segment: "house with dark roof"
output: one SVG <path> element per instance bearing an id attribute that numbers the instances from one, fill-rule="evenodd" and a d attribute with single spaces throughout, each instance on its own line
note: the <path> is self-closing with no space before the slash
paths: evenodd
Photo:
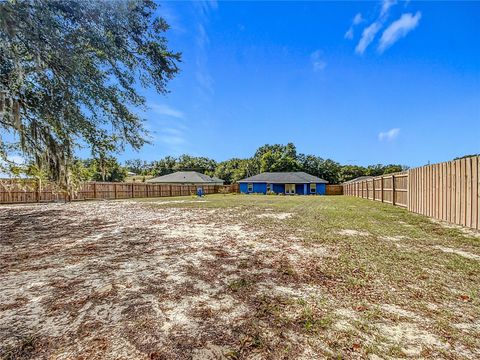
<path id="1" fill-rule="evenodd" d="M 214 177 L 213 178 L 207 175 L 193 171 L 180 171 L 177 172 L 154 178 L 148 180 L 145 182 L 152 183 L 156 183 L 178 185 L 194 185 L 198 186 L 205 185 L 223 185 L 224 181 L 221 179 Z"/>
<path id="2" fill-rule="evenodd" d="M 240 192 L 247 194 L 251 193 L 264 194 L 270 193 L 294 195 L 294 194 L 303 195 L 324 195 L 326 191 L 326 187 L 327 181 L 304 172 L 266 172 L 238 181 L 240 188 Z"/>

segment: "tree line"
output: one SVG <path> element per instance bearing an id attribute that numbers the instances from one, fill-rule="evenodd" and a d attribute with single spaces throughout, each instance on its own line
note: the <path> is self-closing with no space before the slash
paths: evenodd
<path id="1" fill-rule="evenodd" d="M 205 157 L 196 157 L 185 154 L 178 157 L 167 156 L 161 159 L 149 162 L 139 159 L 127 160 L 124 166 L 127 170 L 143 176 L 160 176 L 179 171 L 196 171 L 225 180 L 229 184 L 244 178 L 264 172 L 278 172 L 303 171 L 326 180 L 332 184 L 341 183 L 362 176 L 376 176 L 406 170 L 406 166 L 395 164 L 384 165 L 380 164 L 366 166 L 350 165 L 342 165 L 336 161 L 309 154 L 298 153 L 296 147 L 292 142 L 285 145 L 277 144 L 271 145 L 267 144 L 259 147 L 251 158 L 234 158 L 221 162 Z"/>

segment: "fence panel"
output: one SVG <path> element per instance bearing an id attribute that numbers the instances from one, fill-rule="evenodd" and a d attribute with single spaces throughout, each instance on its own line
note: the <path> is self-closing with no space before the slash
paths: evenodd
<path id="1" fill-rule="evenodd" d="M 326 187 L 326 195 L 342 195 L 343 193 L 343 186 L 341 185 L 331 185 L 327 184 Z"/>
<path id="2" fill-rule="evenodd" d="M 163 197 L 195 195 L 197 191 L 197 186 L 193 185 L 175 185 L 161 184 L 139 183 L 89 182 L 83 183 L 77 191 L 70 194 L 50 183 L 43 184 L 40 189 L 35 181 L 27 180 L 2 180 L 0 183 L 0 203 L 22 203 L 45 202 L 80 200 L 103 199 L 120 199 L 154 197 Z M 237 183 L 230 185 L 206 185 L 202 186 L 204 193 L 209 194 L 239 192 L 239 187 Z"/>
<path id="3" fill-rule="evenodd" d="M 476 156 L 412 169 L 405 172 L 368 179 L 344 183 L 344 194 L 352 196 L 361 197 L 384 202 L 399 206 L 405 207 L 410 211 L 448 222 L 480 230 L 480 157 Z"/>

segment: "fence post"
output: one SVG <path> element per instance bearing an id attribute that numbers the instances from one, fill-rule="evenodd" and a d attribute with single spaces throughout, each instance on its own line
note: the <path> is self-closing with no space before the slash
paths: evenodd
<path id="1" fill-rule="evenodd" d="M 149 195 L 148 184 L 144 184 L 146 188 L 145 187 L 146 191 L 146 196 L 148 199 Z"/>
<path id="2" fill-rule="evenodd" d="M 131 188 L 131 198 L 134 198 L 134 184 L 132 181 Z"/>
<path id="3" fill-rule="evenodd" d="M 395 175 L 392 175 L 392 205 L 395 205 Z"/>
<path id="4" fill-rule="evenodd" d="M 382 175 L 381 180 L 381 202 L 384 202 L 384 178 Z"/>
<path id="5" fill-rule="evenodd" d="M 114 183 L 114 198 L 117 199 L 117 183 Z"/>
<path id="6" fill-rule="evenodd" d="M 93 198 L 96 199 L 97 197 L 97 196 L 96 181 L 95 183 L 94 181 L 93 186 L 93 194 L 94 192 Z"/>
<path id="7" fill-rule="evenodd" d="M 40 185 L 41 187 L 40 182 L 42 180 L 38 179 L 36 183 L 36 189 L 35 194 L 36 202 L 39 202 L 40 198 Z"/>
<path id="8" fill-rule="evenodd" d="M 372 181 L 372 187 L 373 201 L 375 201 L 375 178 L 373 178 Z"/>

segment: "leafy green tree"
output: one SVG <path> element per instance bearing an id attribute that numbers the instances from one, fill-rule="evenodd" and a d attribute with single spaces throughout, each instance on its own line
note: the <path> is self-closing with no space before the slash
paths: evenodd
<path id="1" fill-rule="evenodd" d="M 480 153 L 476 154 L 469 154 L 454 158 L 454 160 L 458 160 L 460 159 L 473 157 L 480 156 Z"/>
<path id="2" fill-rule="evenodd" d="M 300 154 L 298 158 L 300 165 L 301 170 L 312 175 L 319 177 L 327 181 L 332 184 L 338 183 L 340 179 L 340 164 L 332 160 L 328 159 L 324 159 L 320 157 L 311 155 Z"/>
<path id="3" fill-rule="evenodd" d="M 147 161 L 139 159 L 133 159 L 125 161 L 125 168 L 129 171 L 135 173 L 139 175 L 148 175 L 151 170 L 151 166 Z"/>
<path id="4" fill-rule="evenodd" d="M 357 177 L 366 176 L 367 170 L 365 167 L 354 165 L 345 165 L 340 168 L 339 177 L 339 182 L 344 182 L 357 178 Z"/>
<path id="5" fill-rule="evenodd" d="M 265 145 L 257 149 L 253 159 L 259 173 L 264 172 L 281 172 L 298 171 L 300 167 L 297 158 L 297 153 L 295 145 L 291 142 L 286 145 L 277 144 L 273 145 Z"/>
<path id="6" fill-rule="evenodd" d="M 408 170 L 408 167 L 403 165 L 394 164 L 390 164 L 383 167 L 383 174 L 388 174 L 405 171 L 406 170 Z"/>
<path id="7" fill-rule="evenodd" d="M 20 152 L 27 160 L 32 160 L 41 171 L 46 171 L 51 179 L 67 185 L 73 173 L 74 152 L 78 145 L 90 147 L 96 157 L 98 148 L 103 157 L 102 145 L 107 139 L 116 151 L 128 144 L 137 150 L 145 143 L 143 121 L 133 112 L 134 108 L 145 106 L 145 98 L 139 93 L 137 85 L 156 89 L 161 94 L 167 93 L 166 84 L 178 71 L 179 53 L 169 51 L 164 33 L 169 28 L 164 19 L 155 15 L 157 5 L 150 0 L 93 1 L 83 0 L 68 1 L 34 0 L 0 0 L 0 161 L 8 163 L 7 155 Z"/>
<path id="8" fill-rule="evenodd" d="M 176 161 L 175 168 L 176 171 L 195 171 L 207 174 L 207 175 L 211 175 L 215 172 L 216 164 L 215 160 L 204 157 L 195 157 L 185 154 L 179 157 Z"/>
<path id="9" fill-rule="evenodd" d="M 127 169 L 120 165 L 116 158 L 112 157 L 107 157 L 100 159 L 92 159 L 84 160 L 84 165 L 86 169 L 84 172 L 85 175 L 89 174 L 89 180 L 108 182 L 120 182 L 124 181 L 127 175 Z"/>
<path id="10" fill-rule="evenodd" d="M 175 169 L 177 161 L 174 157 L 168 156 L 163 159 L 161 159 L 157 161 L 152 162 L 150 166 L 151 170 L 151 175 L 156 176 L 161 176 L 175 172 Z"/>
<path id="11" fill-rule="evenodd" d="M 234 158 L 223 162 L 218 163 L 214 173 L 214 176 L 218 177 L 226 182 L 226 184 L 230 184 L 255 174 L 254 170 L 253 161 L 250 159 L 242 159 Z"/>

